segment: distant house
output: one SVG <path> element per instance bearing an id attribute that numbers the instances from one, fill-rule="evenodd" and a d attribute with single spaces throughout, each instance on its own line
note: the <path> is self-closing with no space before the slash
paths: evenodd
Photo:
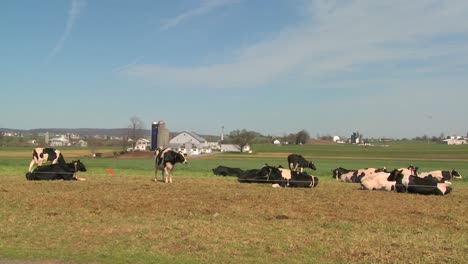
<path id="1" fill-rule="evenodd" d="M 82 139 L 80 140 L 76 143 L 77 146 L 82 147 L 87 147 L 88 145 L 88 143 Z"/>
<path id="2" fill-rule="evenodd" d="M 150 140 L 143 138 L 138 138 L 135 144 L 134 150 L 137 151 L 144 151 L 150 148 L 151 143 Z"/>
<path id="3" fill-rule="evenodd" d="M 56 137 L 49 139 L 49 144 L 50 146 L 59 147 L 66 146 L 70 146 L 71 144 L 69 140 L 62 136 L 60 137 Z"/>
<path id="4" fill-rule="evenodd" d="M 273 141 L 274 146 L 275 145 L 281 145 L 281 144 L 280 140 L 276 139 Z"/>

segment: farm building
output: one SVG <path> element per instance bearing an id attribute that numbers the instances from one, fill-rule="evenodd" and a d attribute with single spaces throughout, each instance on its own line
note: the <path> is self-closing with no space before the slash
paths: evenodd
<path id="1" fill-rule="evenodd" d="M 185 154 L 190 155 L 199 155 L 204 148 L 205 150 L 208 145 L 207 140 L 193 132 L 184 131 L 178 134 L 169 140 L 168 146 L 179 151 L 181 151 Z"/>
<path id="2" fill-rule="evenodd" d="M 77 146 L 82 147 L 87 147 L 88 145 L 88 143 L 82 139 L 80 139 L 76 144 Z"/>
<path id="3" fill-rule="evenodd" d="M 70 141 L 63 136 L 59 137 L 55 137 L 50 139 L 49 141 L 49 145 L 52 146 L 56 147 L 69 146 L 71 145 Z"/>
<path id="4" fill-rule="evenodd" d="M 442 143 L 449 145 L 460 145 L 467 144 L 467 140 L 461 137 L 451 137 L 451 138 L 443 140 L 442 139 Z"/>
<path id="5" fill-rule="evenodd" d="M 149 149 L 150 145 L 150 140 L 143 138 L 141 138 L 137 140 L 134 148 L 135 151 L 143 151 Z"/>
<path id="6" fill-rule="evenodd" d="M 221 152 L 241 152 L 241 148 L 240 145 L 232 144 L 221 144 Z M 242 152 L 250 152 L 251 150 L 249 145 L 247 145 L 243 147 Z"/>

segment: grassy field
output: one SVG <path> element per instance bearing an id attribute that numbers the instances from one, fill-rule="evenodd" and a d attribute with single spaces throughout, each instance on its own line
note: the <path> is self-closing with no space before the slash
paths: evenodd
<path id="1" fill-rule="evenodd" d="M 239 154 L 229 153 L 189 158 L 189 165 L 177 165 L 173 184 L 150 181 L 154 175 L 151 155 L 95 159 L 89 158 L 90 150 L 62 149 L 67 160 L 80 158 L 88 168 L 88 172 L 79 175 L 88 181 L 80 182 L 29 182 L 23 177 L 30 160 L 30 149 L 0 149 L 0 231 L 0 262 L 37 260 L 41 263 L 468 263 L 468 221 L 466 217 L 468 194 L 468 147 L 406 142 L 397 142 L 388 146 L 364 147 L 345 145 L 324 145 L 284 146 L 256 145 L 252 154 Z M 331 169 L 340 166 L 350 168 L 375 167 L 403 167 L 409 164 L 419 166 L 422 171 L 456 168 L 466 178 L 453 181 L 454 191 L 445 197 L 358 190 L 358 185 L 337 182 L 331 178 Z M 286 166 L 286 156 L 290 153 L 300 153 L 316 163 L 318 170 L 309 171 L 321 179 L 316 189 L 275 189 L 268 185 L 240 184 L 234 178 L 213 176 L 210 170 L 220 164 L 248 169 L 257 168 L 265 164 Z M 110 176 L 105 168 L 112 168 L 116 175 Z M 98 151 L 112 153 L 113 149 L 102 149 Z"/>

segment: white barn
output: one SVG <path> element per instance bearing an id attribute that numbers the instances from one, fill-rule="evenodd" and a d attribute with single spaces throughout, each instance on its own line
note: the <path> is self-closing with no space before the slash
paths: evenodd
<path id="1" fill-rule="evenodd" d="M 178 134 L 170 140 L 168 146 L 178 151 L 182 151 L 184 154 L 191 155 L 199 155 L 203 149 L 208 147 L 208 143 L 207 140 L 193 132 L 184 131 Z"/>

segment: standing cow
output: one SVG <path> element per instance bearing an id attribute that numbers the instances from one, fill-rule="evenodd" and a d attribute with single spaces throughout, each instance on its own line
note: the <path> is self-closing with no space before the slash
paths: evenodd
<path id="1" fill-rule="evenodd" d="M 313 162 L 308 161 L 302 156 L 298 154 L 289 154 L 287 160 L 288 160 L 288 164 L 291 171 L 298 171 L 303 172 L 304 168 L 309 168 L 313 170 L 316 170 L 316 168 Z"/>
<path id="2" fill-rule="evenodd" d="M 167 183 L 172 183 L 173 168 L 176 163 L 180 163 L 187 164 L 187 161 L 185 157 L 182 152 L 178 152 L 174 151 L 170 148 L 157 148 L 155 152 L 155 181 L 157 181 L 157 171 L 160 170 L 162 171 L 162 179 Z"/>
<path id="3" fill-rule="evenodd" d="M 32 172 L 32 168 L 34 164 L 41 166 L 43 162 L 50 162 L 53 164 L 59 163 L 60 164 L 64 164 L 66 163 L 63 156 L 60 151 L 54 148 L 35 148 L 32 152 L 32 156 L 33 156 L 29 166 L 29 172 Z"/>

